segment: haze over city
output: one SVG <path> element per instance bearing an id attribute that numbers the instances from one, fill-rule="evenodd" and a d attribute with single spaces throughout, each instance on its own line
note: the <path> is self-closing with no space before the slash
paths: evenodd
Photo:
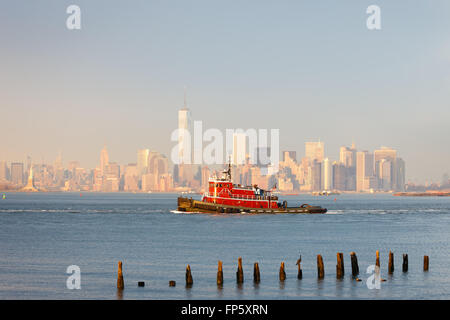
<path id="1" fill-rule="evenodd" d="M 136 150 L 147 148 L 168 155 L 176 143 L 170 141 L 171 132 L 177 128 L 177 112 L 183 105 L 183 89 L 187 86 L 187 101 L 194 120 L 202 120 L 206 128 L 280 129 L 280 149 L 297 151 L 299 158 L 304 155 L 304 141 L 320 139 L 325 142 L 325 155 L 338 161 L 340 147 L 355 144 L 359 150 L 374 150 L 382 146 L 395 148 L 407 165 L 406 179 L 415 182 L 440 181 L 443 174 L 449 172 L 450 154 L 450 90 L 450 21 L 444 16 L 450 9 L 449 1 L 434 1 L 432 7 L 421 1 L 411 1 L 408 6 L 390 1 L 376 1 L 382 11 L 382 30 L 371 32 L 365 27 L 366 7 L 374 1 L 284 1 L 278 2 L 255 1 L 237 2 L 186 1 L 158 2 L 136 1 L 131 5 L 116 1 L 77 1 L 82 13 L 82 30 L 68 30 L 65 25 L 67 7 L 71 1 L 43 1 L 27 3 L 17 1 L 0 4 L 0 35 L 2 39 L 0 85 L 0 134 L 2 138 L 0 160 L 25 162 L 28 155 L 36 162 L 53 163 L 60 151 L 64 161 L 78 160 L 84 168 L 94 168 L 99 165 L 99 150 L 107 144 L 110 158 L 121 164 L 136 162 Z"/>

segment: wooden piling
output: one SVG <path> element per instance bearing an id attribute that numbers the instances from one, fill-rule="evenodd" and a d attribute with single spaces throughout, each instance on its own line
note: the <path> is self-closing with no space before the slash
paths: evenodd
<path id="1" fill-rule="evenodd" d="M 280 281 L 284 281 L 286 279 L 285 266 L 284 262 L 281 262 L 279 273 L 279 279 Z"/>
<path id="2" fill-rule="evenodd" d="M 343 278 L 344 276 L 344 266 L 343 253 L 339 253 L 338 251 L 337 256 L 336 274 L 336 278 L 339 279 Z"/>
<path id="3" fill-rule="evenodd" d="M 124 282 L 122 270 L 122 261 L 119 261 L 118 264 L 118 274 L 117 283 L 117 287 L 119 290 L 123 290 L 124 288 Z"/>
<path id="4" fill-rule="evenodd" d="M 193 282 L 193 278 L 192 277 L 190 265 L 188 264 L 186 268 L 186 286 L 188 287 L 192 286 Z"/>
<path id="5" fill-rule="evenodd" d="M 217 285 L 222 285 L 223 283 L 223 274 L 222 265 L 222 261 L 219 260 L 218 263 L 217 281 Z"/>
<path id="6" fill-rule="evenodd" d="M 322 257 L 319 253 L 319 255 L 317 255 L 317 263 L 318 273 L 318 277 L 319 279 L 323 279 L 325 274 L 324 271 L 324 266 Z"/>
<path id="7" fill-rule="evenodd" d="M 424 258 L 424 264 L 423 269 L 424 271 L 428 271 L 429 269 L 429 256 L 425 255 Z"/>
<path id="8" fill-rule="evenodd" d="M 390 250 L 389 253 L 389 257 L 388 268 L 388 272 L 389 274 L 393 274 L 394 270 L 394 255 Z"/>
<path id="9" fill-rule="evenodd" d="M 359 269 L 357 257 L 355 252 L 350 252 L 351 261 L 352 273 L 352 277 L 355 278 L 359 275 Z"/>
<path id="10" fill-rule="evenodd" d="M 176 285 L 176 281 L 172 280 L 169 281 L 169 286 L 171 287 L 175 287 Z"/>
<path id="11" fill-rule="evenodd" d="M 238 259 L 238 268 L 236 274 L 237 283 L 243 283 L 244 281 L 244 277 L 242 265 L 242 259 L 240 256 Z"/>
<path id="12" fill-rule="evenodd" d="M 403 258 L 402 269 L 403 272 L 407 272 L 408 270 L 408 254 L 403 254 Z"/>
<path id="13" fill-rule="evenodd" d="M 260 272 L 258 262 L 255 262 L 254 265 L 254 270 L 253 275 L 254 283 L 259 283 L 260 281 Z"/>
<path id="14" fill-rule="evenodd" d="M 302 275 L 301 262 L 301 256 L 300 254 L 300 258 L 297 260 L 296 265 L 298 265 L 298 273 L 297 277 L 298 279 L 302 279 Z"/>
<path id="15" fill-rule="evenodd" d="M 376 252 L 376 266 L 380 267 L 380 255 L 378 249 Z"/>

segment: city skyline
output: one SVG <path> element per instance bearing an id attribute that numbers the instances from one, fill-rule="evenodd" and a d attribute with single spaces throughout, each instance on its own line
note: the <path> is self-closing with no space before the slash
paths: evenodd
<path id="1" fill-rule="evenodd" d="M 265 189 L 278 185 L 277 190 L 284 192 L 315 192 L 319 191 L 378 192 L 404 191 L 408 188 L 418 187 L 406 179 L 406 162 L 398 156 L 398 150 L 387 147 L 382 147 L 372 151 L 358 149 L 353 142 L 351 146 L 342 146 L 337 160 L 332 160 L 324 151 L 324 141 L 305 141 L 305 156 L 297 158 L 297 151 L 282 150 L 282 159 L 277 170 L 271 170 L 274 164 L 261 163 L 259 159 L 254 165 L 250 163 L 249 149 L 233 147 L 233 157 L 246 158 L 245 163 L 233 164 L 233 183 L 251 185 L 256 184 Z M 214 172 L 221 172 L 221 164 L 211 165 L 172 164 L 166 155 L 150 149 L 138 149 L 135 155 L 136 162 L 121 165 L 110 158 L 107 145 L 99 151 L 98 164 L 95 168 L 83 168 L 78 161 L 69 161 L 65 167 L 61 152 L 51 164 L 35 162 L 29 156 L 26 163 L 0 161 L 0 181 L 7 189 L 29 191 L 100 191 L 115 192 L 119 191 L 144 192 L 152 191 L 161 192 L 176 192 L 189 190 L 203 192 L 210 175 Z M 443 174 L 440 186 L 450 185 L 448 174 Z M 39 186 L 34 186 L 33 168 L 37 169 L 38 182 Z"/>
<path id="2" fill-rule="evenodd" d="M 382 31 L 369 31 L 366 26 L 368 1 L 320 1 L 245 2 L 231 1 L 225 6 L 207 1 L 199 1 L 194 5 L 185 1 L 165 2 L 141 2 L 131 6 L 124 3 L 80 0 L 82 30 L 68 30 L 65 23 L 69 3 L 44 1 L 23 5 L 22 1 L 1 3 L 0 33 L 4 44 L 0 53 L 3 68 L 0 74 L 0 134 L 2 138 L 0 160 L 25 162 L 28 155 L 38 162 L 52 162 L 60 151 L 66 161 L 76 159 L 85 167 L 95 168 L 98 150 L 107 144 L 111 157 L 120 163 L 135 162 L 135 150 L 149 148 L 170 155 L 170 134 L 177 124 L 173 117 L 183 105 L 183 87 L 187 85 L 187 98 L 193 119 L 201 120 L 211 128 L 279 128 L 281 148 L 303 154 L 302 141 L 319 139 L 326 142 L 325 154 L 338 155 L 341 145 L 353 142 L 362 150 L 374 150 L 383 145 L 399 150 L 408 165 L 408 179 L 417 183 L 441 180 L 442 175 L 449 172 L 450 150 L 449 102 L 450 70 L 450 22 L 445 15 L 450 9 L 449 1 L 434 1 L 432 6 L 419 0 L 409 4 L 407 15 L 403 3 L 379 0 L 382 16 Z"/>
<path id="3" fill-rule="evenodd" d="M 203 150 L 203 145 L 198 143 L 195 132 L 199 130 L 197 121 L 193 127 L 189 109 L 187 105 L 185 92 L 184 106 L 178 112 L 178 129 L 173 131 L 172 141 L 177 143 L 172 150 L 171 160 L 164 154 L 148 148 L 137 150 L 135 162 L 124 164 L 111 160 L 106 144 L 100 151 L 98 162 L 94 168 L 83 168 L 78 160 L 71 160 L 65 168 L 62 155 L 60 151 L 52 164 L 34 162 L 28 155 L 26 163 L 0 161 L 0 187 L 5 190 L 28 191 L 61 191 L 130 192 L 205 192 L 210 177 L 218 175 L 226 162 L 231 166 L 234 185 L 254 185 L 266 190 L 276 189 L 282 192 L 364 192 L 400 192 L 425 188 L 406 179 L 406 161 L 401 158 L 398 150 L 384 146 L 371 151 L 358 148 L 353 140 L 351 146 L 341 146 L 336 161 L 325 152 L 325 141 L 304 141 L 304 156 L 297 157 L 297 151 L 280 149 L 277 135 L 270 137 L 270 147 L 267 143 L 267 132 L 261 137 L 253 130 L 235 132 L 226 139 L 231 139 L 231 145 L 222 141 L 217 145 L 224 150 L 215 149 L 214 153 L 223 153 L 227 156 L 221 159 L 214 156 L 215 160 L 209 163 L 211 154 L 206 153 L 206 163 L 191 161 L 199 151 L 203 158 L 206 150 L 214 150 L 209 146 L 217 144 L 213 142 Z M 441 183 L 431 183 L 432 188 L 450 188 L 449 174 L 443 173 Z M 223 135 L 216 128 L 216 136 L 213 140 L 224 139 Z M 281 151 L 283 161 L 279 161 Z"/>
<path id="4" fill-rule="evenodd" d="M 281 147 L 279 151 L 282 158 L 280 161 L 284 158 L 286 152 L 293 154 L 296 161 L 306 157 L 311 161 L 316 160 L 322 164 L 325 160 L 329 163 L 338 162 L 350 167 L 357 162 L 357 158 L 349 159 L 348 153 L 352 150 L 356 148 L 353 140 L 351 147 L 343 145 L 339 148 L 339 152 L 333 156 L 324 151 L 326 145 L 324 141 L 310 141 L 313 139 L 309 139 L 305 142 L 304 152 L 297 152 L 298 148 L 289 151 L 285 148 Z M 108 147 L 104 145 L 100 153 L 99 161 L 92 166 L 88 166 L 82 165 L 80 161 L 75 159 L 64 159 L 62 152 L 58 152 L 53 160 L 48 156 L 49 160 L 41 159 L 34 159 L 29 153 L 22 159 L 8 160 L 10 159 L 0 159 L 0 163 L 22 165 L 22 171 L 26 172 L 26 165 L 32 163 L 41 165 L 58 163 L 62 167 L 67 168 L 73 166 L 75 162 L 78 167 L 90 170 L 97 168 L 103 173 L 104 167 L 108 161 L 110 152 Z M 235 159 L 239 159 L 238 164 L 244 164 L 244 158 L 249 157 L 248 142 L 248 138 L 242 133 L 235 133 L 233 136 L 233 148 L 226 161 L 219 165 L 225 165 L 227 161 L 231 159 L 232 164 L 235 165 Z M 150 148 L 137 149 L 137 156 L 129 161 L 123 162 L 115 160 L 114 163 L 121 165 L 136 165 L 137 172 L 142 172 L 143 164 L 148 157 L 150 153 L 159 153 L 165 156 L 171 152 L 166 153 Z M 363 148 L 357 152 L 358 157 L 362 153 L 367 153 L 371 159 L 370 165 L 374 167 L 374 174 L 378 169 L 373 165 L 377 160 L 376 153 L 380 154 L 384 150 L 393 150 L 394 154 L 397 155 L 397 150 L 383 145 L 374 149 L 374 153 L 370 153 Z M 410 183 L 428 185 L 441 182 L 443 176 L 449 175 L 449 171 L 444 171 L 436 180 L 428 179 L 424 181 L 419 181 L 410 178 L 409 169 L 405 183 Z M 174 163 L 168 157 L 169 172 L 173 170 Z M 177 147 L 174 141 L 172 147 Z M 238 136 L 240 141 L 235 141 Z M 181 140 L 185 138 L 180 135 Z M 238 147 L 240 152 L 236 152 Z M 270 146 L 268 152 L 270 156 Z"/>
<path id="5" fill-rule="evenodd" d="M 341 144 L 339 151 L 334 157 L 325 152 L 325 141 L 308 139 L 305 143 L 304 153 L 296 151 L 299 149 L 286 151 L 288 148 L 280 147 L 279 152 L 284 160 L 286 153 L 296 162 L 298 153 L 300 163 L 306 158 L 312 165 L 316 160 L 321 166 L 320 175 L 328 189 L 334 179 L 334 173 L 330 166 L 336 162 L 348 167 L 355 167 L 358 161 L 363 161 L 363 155 L 368 156 L 369 166 L 373 172 L 369 176 L 377 177 L 383 172 L 381 160 L 389 162 L 383 165 L 390 165 L 397 156 L 397 150 L 381 145 L 370 154 L 364 148 L 357 151 L 354 139 L 349 147 Z M 233 165 L 237 164 L 242 165 L 252 152 L 249 148 L 249 138 L 243 131 L 232 134 L 232 148 L 227 151 L 224 145 L 224 160 L 221 166 L 230 160 Z M 44 165 L 53 163 L 58 166 L 63 167 L 64 161 L 60 150 L 54 161 L 36 160 L 30 155 L 26 156 L 27 161 L 0 159 L 0 163 L 6 165 L 9 161 L 10 165 L 9 173 L 11 173 L 14 165 L 22 167 L 22 172 L 26 172 L 24 164 L 28 166 L 32 163 Z M 160 154 L 157 150 L 147 148 L 137 149 L 137 158 L 131 160 L 124 163 L 116 160 L 119 166 L 135 165 L 137 174 L 142 175 L 150 154 Z M 82 166 L 79 160 L 67 159 L 67 167 L 77 167 L 89 170 L 98 169 L 100 175 L 104 174 L 105 167 L 109 160 L 109 153 L 105 144 L 100 153 L 100 161 L 92 166 Z M 193 155 L 193 142 L 188 142 L 184 132 L 180 131 L 176 142 L 171 141 L 179 158 L 183 159 L 185 151 L 189 148 L 190 159 L 184 158 L 192 163 Z M 185 129 L 192 134 L 192 121 L 191 112 L 187 104 L 185 91 L 184 106 L 178 110 L 178 129 Z M 418 182 L 405 175 L 403 185 L 407 183 L 428 185 L 441 182 L 444 176 L 449 174 L 444 171 L 438 179 Z M 270 156 L 270 147 L 259 147 L 255 148 L 256 163 L 261 168 L 261 157 Z M 356 192 L 371 189 L 367 186 L 374 184 L 378 186 L 376 182 L 364 181 L 357 179 L 351 189 L 355 188 Z M 167 173 L 172 172 L 174 164 L 171 160 L 167 158 Z M 192 180 L 195 173 L 187 171 L 188 177 L 182 178 L 187 181 Z M 260 149 L 267 149 L 264 153 Z M 404 167 L 404 160 L 399 158 L 402 162 Z M 348 188 L 343 186 L 342 191 Z M 1 176 L 6 177 L 5 172 Z M 165 153 L 160 153 L 165 157 Z"/>
<path id="6" fill-rule="evenodd" d="M 442 172 L 431 173 L 427 176 L 427 172 L 431 172 L 433 168 L 419 168 L 424 172 L 420 174 L 411 170 L 408 173 L 408 181 L 418 184 L 428 184 L 441 181 L 443 175 L 448 174 L 450 170 L 448 166 L 444 166 Z M 22 155 L 14 158 L 0 158 L 0 161 L 15 162 L 25 162 L 29 158 L 33 159 L 39 163 L 51 163 L 62 154 L 66 154 L 62 150 L 72 149 L 66 147 L 55 150 L 54 155 L 50 154 L 42 155 L 35 157 L 34 154 L 27 152 L 22 152 Z M 119 163 L 129 163 L 138 162 L 133 157 L 121 151 L 122 147 L 118 151 L 116 147 L 112 152 Z M 71 158 L 64 159 L 65 162 L 78 161 L 82 163 L 84 168 L 92 168 L 96 166 L 94 159 L 95 159 L 95 154 L 92 158 L 85 154 L 82 161 Z M 325 149 L 329 151 L 321 151 L 330 154 L 336 154 L 338 155 L 329 157 L 331 161 L 339 160 L 341 150 L 344 146 L 333 147 L 334 151 L 329 152 L 330 148 L 327 143 Z M 175 143 L 167 139 L 166 147 L 163 147 L 161 152 L 170 156 L 170 149 L 174 147 Z M 303 151 L 301 144 L 291 147 L 290 149 L 298 154 L 306 156 L 307 151 Z M 369 144 L 373 146 L 369 148 L 362 148 L 365 150 L 380 148 L 380 149 L 392 145 L 383 143 L 385 144 Z M 312 140 L 318 140 L 319 144 L 322 139 L 308 137 L 306 143 L 317 143 Z M 158 139 L 153 139 L 152 143 L 148 143 L 147 146 L 151 145 L 158 145 Z M 289 149 L 288 147 L 281 145 L 280 151 Z M 187 117 L 191 117 L 190 109 L 186 109 L 188 113 Z M 8 151 L 2 148 L 1 156 Z M 232 156 L 234 161 L 234 153 L 232 152 L 227 156 Z M 355 140 L 354 138 L 350 141 L 355 145 Z M 137 149 L 146 149 L 145 145 Z M 414 162 L 413 158 L 412 162 L 409 158 L 408 163 Z M 394 147 L 394 149 L 401 149 L 401 147 Z M 280 137 L 283 141 L 285 137 L 281 136 Z M 109 147 L 110 151 L 113 148 Z M 248 148 L 248 142 L 246 142 L 247 146 Z M 178 111 L 184 111 L 182 109 Z M 99 145 L 105 145 L 105 143 Z"/>

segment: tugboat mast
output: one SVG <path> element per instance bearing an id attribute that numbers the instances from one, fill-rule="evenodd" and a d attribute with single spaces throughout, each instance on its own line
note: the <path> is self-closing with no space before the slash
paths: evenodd
<path id="1" fill-rule="evenodd" d="M 231 173 L 231 156 L 229 157 L 228 168 L 227 173 L 227 177 L 229 180 L 230 181 L 232 180 Z"/>

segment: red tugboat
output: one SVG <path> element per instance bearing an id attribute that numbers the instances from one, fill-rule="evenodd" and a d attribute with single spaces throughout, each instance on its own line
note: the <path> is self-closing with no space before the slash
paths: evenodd
<path id="1" fill-rule="evenodd" d="M 187 212 L 218 213 L 239 213 L 243 212 L 252 213 L 326 213 L 327 209 L 317 206 L 311 206 L 307 204 L 303 204 L 298 207 L 287 207 L 287 201 L 279 202 L 277 196 L 272 195 L 271 191 L 267 191 L 257 187 L 256 185 L 246 187 L 238 185 L 232 183 L 231 174 L 231 164 L 229 164 L 227 169 L 224 170 L 221 178 L 213 177 L 209 179 L 209 185 L 208 192 L 205 192 L 201 201 L 195 200 L 185 197 L 178 197 L 178 211 Z"/>

